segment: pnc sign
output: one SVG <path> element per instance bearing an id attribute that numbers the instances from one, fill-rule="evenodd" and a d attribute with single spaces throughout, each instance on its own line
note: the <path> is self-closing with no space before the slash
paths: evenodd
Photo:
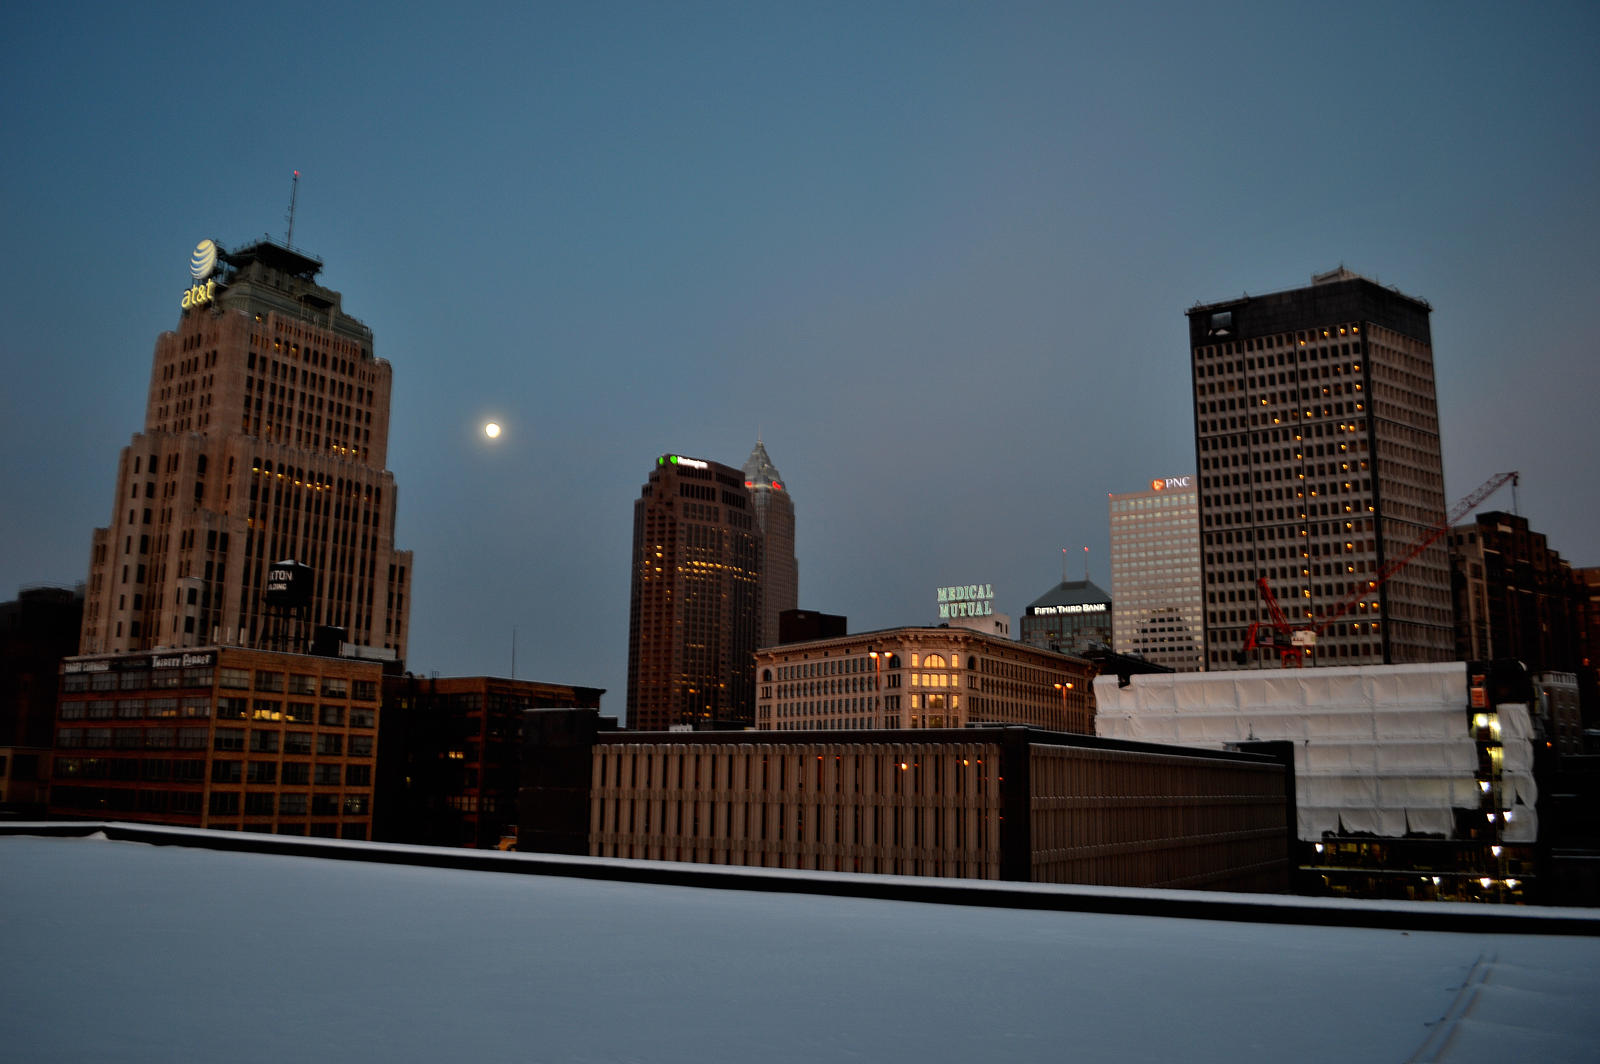
<path id="1" fill-rule="evenodd" d="M 1181 477 L 1159 478 L 1151 480 L 1151 490 L 1156 491 L 1179 489 L 1190 487 L 1193 479 L 1191 476 L 1179 476 Z"/>
<path id="2" fill-rule="evenodd" d="M 219 249 L 213 240 L 205 239 L 197 244 L 191 256 L 190 272 L 196 283 L 184 292 L 181 301 L 182 308 L 187 309 L 213 302 L 216 296 L 217 284 L 212 276 L 216 268 Z"/>

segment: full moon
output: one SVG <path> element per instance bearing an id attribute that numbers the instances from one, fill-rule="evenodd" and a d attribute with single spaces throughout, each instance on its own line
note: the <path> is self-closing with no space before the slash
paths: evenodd
<path id="1" fill-rule="evenodd" d="M 501 433 L 501 426 L 495 422 L 489 422 L 484 425 L 483 429 L 484 435 L 490 439 L 496 439 Z"/>

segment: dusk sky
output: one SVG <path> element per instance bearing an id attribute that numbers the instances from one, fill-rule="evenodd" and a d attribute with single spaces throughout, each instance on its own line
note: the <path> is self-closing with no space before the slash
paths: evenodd
<path id="1" fill-rule="evenodd" d="M 604 712 L 624 712 L 632 505 L 658 454 L 675 452 L 740 466 L 760 434 L 794 497 L 802 607 L 847 615 L 852 630 L 935 622 L 938 585 L 986 582 L 1012 617 L 1061 578 L 1062 552 L 1109 590 L 1107 495 L 1195 469 L 1185 310 L 1195 304 L 1295 287 L 1340 264 L 1431 303 L 1447 495 L 1453 503 L 1500 470 L 1521 470 L 1520 510 L 1573 565 L 1600 565 L 1595 461 L 1600 380 L 1600 4 L 1129 5 L 755 2 L 404 7 L 399 5 L 8 4 L 0 13 L 3 232 L 0 421 L 0 593 L 85 580 L 93 528 L 110 523 L 118 452 L 141 427 L 155 339 L 177 326 L 191 249 L 206 236 L 230 247 L 285 234 L 291 171 L 302 171 L 293 243 L 314 256 L 395 371 L 389 463 L 399 486 L 398 546 L 415 551 L 410 669 L 508 675 L 515 627 L 518 677 L 605 687 Z"/>

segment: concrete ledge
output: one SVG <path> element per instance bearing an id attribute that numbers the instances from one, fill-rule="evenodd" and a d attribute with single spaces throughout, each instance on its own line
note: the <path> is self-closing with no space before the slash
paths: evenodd
<path id="1" fill-rule="evenodd" d="M 0 822 L 0 836 L 37 836 L 112 840 L 237 852 L 699 888 L 850 897 L 935 904 L 1280 924 L 1338 926 L 1468 933 L 1600 936 L 1600 909 L 1481 906 L 1461 903 L 1391 902 L 1196 891 L 1011 883 L 563 856 L 345 841 L 104 821 L 51 821 L 43 822 Z"/>

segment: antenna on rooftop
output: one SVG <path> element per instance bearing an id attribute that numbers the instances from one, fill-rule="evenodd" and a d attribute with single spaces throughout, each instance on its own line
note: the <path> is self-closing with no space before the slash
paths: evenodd
<path id="1" fill-rule="evenodd" d="M 288 247 L 293 248 L 292 239 L 297 196 L 298 183 L 301 173 L 294 169 L 292 178 L 291 193 L 291 198 L 287 215 L 288 228 L 285 242 Z"/>

